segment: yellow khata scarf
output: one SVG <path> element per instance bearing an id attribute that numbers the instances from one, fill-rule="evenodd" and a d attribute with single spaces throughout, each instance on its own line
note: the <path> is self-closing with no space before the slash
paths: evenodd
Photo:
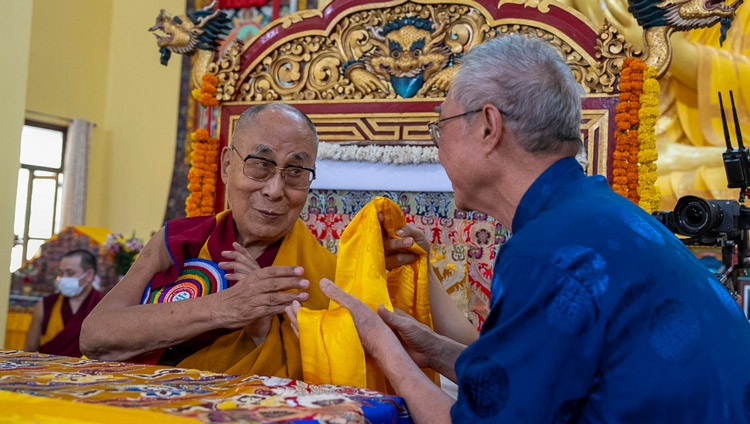
<path id="1" fill-rule="evenodd" d="M 229 333 L 218 338 L 210 345 L 202 349 L 180 362 L 178 366 L 184 368 L 192 368 L 236 375 L 254 374 L 296 379 L 302 379 L 302 370 L 299 343 L 286 316 L 277 315 L 273 317 L 271 328 L 266 339 L 259 345 L 255 344 L 250 336 L 242 329 Z M 332 253 L 322 246 L 299 218 L 290 233 L 286 235 L 273 262 L 273 266 L 302 266 L 304 270 L 303 277 L 310 281 L 309 298 L 302 306 L 313 309 L 325 309 L 328 305 L 328 298 L 320 291 L 319 282 L 322 278 L 331 278 L 335 275 L 336 258 Z M 208 251 L 204 246 L 199 256 L 207 260 Z"/>
<path id="2" fill-rule="evenodd" d="M 429 299 L 427 252 L 415 245 L 410 250 L 420 257 L 415 263 L 386 272 L 381 227 L 378 218 L 378 212 L 384 215 L 384 227 L 389 237 L 397 237 L 395 231 L 406 224 L 404 215 L 397 203 L 382 197 L 376 197 L 362 209 L 346 228 L 340 239 L 335 282 L 341 288 L 364 302 L 374 310 L 381 304 L 392 311 L 396 306 L 432 328 Z M 299 311 L 298 319 L 304 381 L 313 384 L 331 384 L 364 387 L 384 392 L 393 392 L 374 360 L 366 357 L 349 311 L 331 300 L 328 310 L 316 311 L 304 308 Z M 430 370 L 430 376 L 435 380 L 436 374 Z"/>
<path id="3" fill-rule="evenodd" d="M 62 308 L 64 296 L 60 293 L 50 313 L 50 317 L 46 329 L 45 333 L 41 336 L 39 345 L 42 346 L 55 338 L 65 327 L 62 316 Z"/>

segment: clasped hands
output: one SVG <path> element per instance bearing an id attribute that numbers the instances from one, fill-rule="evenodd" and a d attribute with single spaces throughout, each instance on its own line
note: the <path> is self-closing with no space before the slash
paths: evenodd
<path id="1" fill-rule="evenodd" d="M 252 334 L 257 334 L 259 330 L 267 329 L 271 316 L 285 312 L 291 321 L 294 332 L 298 331 L 296 317 L 302 303 L 310 297 L 306 290 L 310 287 L 310 282 L 302 277 L 304 270 L 298 266 L 274 266 L 262 268 L 243 245 L 234 242 L 234 250 L 221 252 L 226 259 L 217 265 L 226 272 L 226 280 L 237 282 L 230 288 L 216 294 L 222 297 L 221 320 L 227 328 L 244 328 Z M 319 285 L 326 295 L 351 311 L 364 347 L 372 356 L 381 344 L 380 340 L 401 344 L 390 326 L 397 330 L 409 353 L 418 365 L 426 367 L 427 363 L 421 348 L 411 349 L 407 346 L 421 346 L 429 344 L 426 336 L 433 332 L 430 328 L 418 322 L 402 311 L 390 312 L 381 306 L 377 314 L 357 299 L 345 293 L 329 280 L 323 279 Z M 416 243 L 429 253 L 429 243 L 424 234 L 413 225 L 409 224 L 396 231 L 399 238 L 390 238 L 383 230 L 383 241 L 386 269 L 390 270 L 413 262 L 419 258 L 408 250 Z"/>

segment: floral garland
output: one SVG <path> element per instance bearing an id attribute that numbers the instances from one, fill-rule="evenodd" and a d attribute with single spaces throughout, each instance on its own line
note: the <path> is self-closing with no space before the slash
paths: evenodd
<path id="1" fill-rule="evenodd" d="M 399 146 L 395 145 L 391 146 L 365 145 L 367 146 L 353 145 L 343 145 L 339 143 L 320 142 L 319 146 L 318 155 L 318 159 L 323 160 L 346 161 L 359 161 L 402 165 L 407 164 L 439 163 L 437 155 L 437 148 L 431 145 L 419 146 Z"/>
<path id="2" fill-rule="evenodd" d="M 613 190 L 637 204 L 649 213 L 656 211 L 660 205 L 661 197 L 660 191 L 655 185 L 658 154 L 656 148 L 655 126 L 659 115 L 658 100 L 660 89 L 655 69 L 647 66 L 641 59 L 627 57 L 624 61 L 620 79 L 620 101 L 616 108 L 616 146 L 613 155 Z"/>
<path id="3" fill-rule="evenodd" d="M 658 96 L 660 92 L 660 86 L 656 78 L 656 70 L 652 67 L 648 67 L 644 74 L 643 93 L 640 97 L 641 107 L 639 111 L 640 125 L 638 131 L 638 138 L 640 145 L 640 151 L 638 155 L 639 166 L 638 171 L 638 194 L 640 198 L 639 206 L 651 214 L 658 209 L 661 201 L 661 194 L 659 188 L 655 186 L 658 154 L 656 148 L 655 126 L 659 115 L 658 102 Z"/>
<path id="4" fill-rule="evenodd" d="M 219 142 L 217 138 L 211 137 L 207 130 L 200 128 L 190 135 L 192 139 L 191 168 L 188 174 L 188 187 L 190 194 L 186 200 L 186 213 L 187 217 L 210 215 L 214 213 L 214 206 L 216 186 L 216 177 L 218 170 Z"/>
<path id="5" fill-rule="evenodd" d="M 217 91 L 216 87 L 219 81 L 215 75 L 209 74 L 207 73 L 202 76 L 202 83 L 200 89 L 196 88 L 191 91 L 191 97 L 205 107 L 215 107 L 219 105 L 219 102 L 215 95 Z"/>
<path id="6" fill-rule="evenodd" d="M 638 130 L 640 121 L 639 112 L 641 106 L 640 97 L 643 92 L 643 77 L 646 66 L 642 60 L 634 58 L 625 58 L 619 84 L 620 92 L 615 119 L 617 127 L 615 136 L 616 146 L 613 155 L 613 182 L 612 187 L 614 191 L 634 202 L 639 203 L 638 190 L 638 157 L 640 149 L 638 137 Z"/>

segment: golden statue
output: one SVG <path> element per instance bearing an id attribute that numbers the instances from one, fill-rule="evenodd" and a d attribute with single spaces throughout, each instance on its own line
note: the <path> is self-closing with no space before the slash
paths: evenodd
<path id="1" fill-rule="evenodd" d="M 733 92 L 743 133 L 750 139 L 750 14 L 748 7 L 739 7 L 742 0 L 736 0 L 733 5 L 699 1 L 708 11 L 736 13 L 730 28 L 725 17 L 720 25 L 671 34 L 672 61 L 661 80 L 660 118 L 657 124 L 658 176 L 657 184 L 660 188 L 663 196 L 660 210 L 671 210 L 679 197 L 690 194 L 706 198 L 738 199 L 738 189 L 728 189 L 721 154 L 726 150 L 717 92 L 722 92 L 730 121 L 730 131 L 733 147 L 737 145 L 728 104 L 729 90 Z M 599 27 L 607 20 L 637 48 L 648 51 L 650 46 L 644 46 L 643 30 L 628 9 L 628 0 L 560 0 L 566 5 L 575 8 Z M 692 7 L 693 1 L 668 0 L 663 2 L 654 1 L 652 7 Z"/>

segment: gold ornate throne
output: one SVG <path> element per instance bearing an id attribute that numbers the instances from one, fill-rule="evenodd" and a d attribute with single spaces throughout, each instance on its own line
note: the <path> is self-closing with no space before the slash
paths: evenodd
<path id="1" fill-rule="evenodd" d="M 215 126 L 220 145 L 226 147 L 239 114 L 251 105 L 279 100 L 291 104 L 308 114 L 319 130 L 322 159 L 335 160 L 340 157 L 375 161 L 383 155 L 357 155 L 350 152 L 382 149 L 419 158 L 418 163 L 436 163 L 436 150 L 430 143 L 426 123 L 437 118 L 435 107 L 440 104 L 463 55 L 475 45 L 504 34 L 519 33 L 546 40 L 560 52 L 585 90 L 581 132 L 588 156 L 587 173 L 606 175 L 610 181 L 615 124 L 615 108 L 618 102 L 616 83 L 624 58 L 632 54 L 630 45 L 609 26 L 596 30 L 579 13 L 551 1 L 519 0 L 500 1 L 415 1 L 336 0 L 321 9 L 301 11 L 274 21 L 246 44 L 232 43 L 205 68 L 218 78 L 216 95 L 220 107 L 206 112 L 208 127 Z M 484 215 L 455 209 L 451 192 L 330 190 L 313 186 L 302 218 L 324 245 L 335 251 L 339 235 L 354 214 L 374 195 L 386 195 L 401 205 L 408 218 L 432 237 L 433 263 L 453 298 L 479 326 L 488 310 L 489 289 L 495 249 L 508 235 L 503 226 Z M 223 210 L 225 203 L 222 188 L 217 188 L 215 210 Z"/>
<path id="2" fill-rule="evenodd" d="M 589 158 L 588 172 L 608 175 L 613 141 L 617 75 L 630 46 L 611 27 L 596 30 L 577 12 L 551 1 L 513 0 L 498 3 L 486 0 L 445 2 L 431 1 L 371 1 L 337 0 L 322 9 L 302 11 L 275 21 L 246 45 L 233 44 L 207 68 L 219 79 L 216 96 L 220 103 L 219 136 L 222 147 L 230 138 L 233 125 L 241 112 L 250 105 L 273 101 L 283 101 L 294 105 L 308 114 L 317 126 L 321 141 L 335 146 L 418 146 L 430 148 L 426 123 L 436 117 L 434 110 L 444 97 L 454 71 L 460 64 L 460 57 L 474 46 L 488 39 L 510 33 L 521 33 L 547 40 L 560 51 L 587 92 L 581 129 Z M 410 47 L 388 48 L 399 43 L 408 43 L 424 35 L 428 38 L 421 50 L 422 58 L 394 59 L 394 51 Z M 219 193 L 216 206 L 223 208 L 223 195 Z M 432 31 L 418 26 L 425 22 L 432 25 Z"/>

